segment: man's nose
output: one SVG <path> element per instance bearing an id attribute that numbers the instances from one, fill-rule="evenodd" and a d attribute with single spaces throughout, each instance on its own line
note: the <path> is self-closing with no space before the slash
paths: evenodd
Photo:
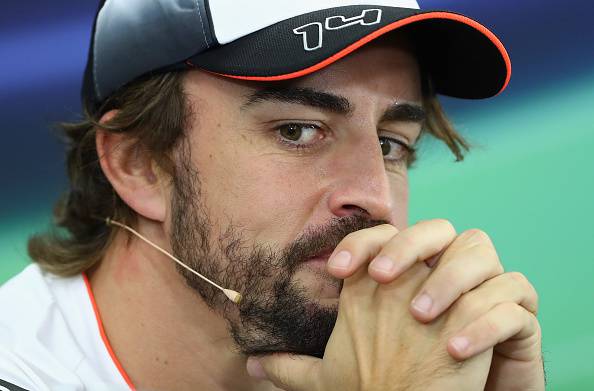
<path id="1" fill-rule="evenodd" d="M 356 214 L 361 214 L 373 220 L 385 220 L 393 224 L 394 202 L 391 186 L 385 165 L 384 159 L 378 139 L 376 134 L 375 137 L 342 150 L 342 156 L 338 158 L 334 177 L 335 179 L 332 193 L 328 199 L 328 205 L 331 212 L 336 216 L 341 217 Z"/>

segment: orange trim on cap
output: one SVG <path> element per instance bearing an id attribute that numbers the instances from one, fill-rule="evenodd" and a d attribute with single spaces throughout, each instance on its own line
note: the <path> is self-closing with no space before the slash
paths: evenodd
<path id="1" fill-rule="evenodd" d="M 82 274 L 87 290 L 94 312 L 96 319 L 100 335 L 105 347 L 109 354 L 113 362 L 123 378 L 132 391 L 136 390 L 131 380 L 127 374 L 123 367 L 117 358 L 110 344 L 105 332 L 101 319 L 100 315 L 92 290 L 90 283 L 86 274 L 83 272 Z"/>
<path id="2" fill-rule="evenodd" d="M 282 75 L 270 76 L 241 76 L 225 74 L 214 72 L 213 73 L 223 76 L 237 79 L 257 81 L 278 81 L 291 79 L 307 75 L 326 67 L 380 36 L 396 29 L 419 21 L 433 19 L 442 19 L 458 21 L 476 29 L 483 34 L 497 47 L 505 61 L 507 72 L 506 79 L 504 85 L 497 94 L 501 93 L 508 86 L 511 76 L 511 60 L 502 42 L 487 28 L 481 24 L 469 18 L 462 15 L 445 12 L 428 12 L 428 13 L 410 16 L 385 26 L 364 37 L 319 63 L 302 70 Z"/>

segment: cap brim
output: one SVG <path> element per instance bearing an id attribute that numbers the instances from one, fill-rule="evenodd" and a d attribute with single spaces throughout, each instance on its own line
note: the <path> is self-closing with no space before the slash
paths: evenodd
<path id="1" fill-rule="evenodd" d="M 227 44 L 189 58 L 187 64 L 231 78 L 258 81 L 282 81 L 305 76 L 328 66 L 370 42 L 392 31 L 405 28 L 411 36 L 421 63 L 431 76 L 437 93 L 460 98 L 477 99 L 492 97 L 505 89 L 511 77 L 511 61 L 503 44 L 488 28 L 463 15 L 442 11 L 427 11 L 390 7 L 372 7 L 381 10 L 381 21 L 370 25 L 360 23 L 332 31 L 323 31 L 323 45 L 315 50 L 305 50 L 303 37 L 293 31 L 302 26 L 339 15 L 360 14 L 363 7 L 340 7 L 306 14 L 280 22 Z"/>

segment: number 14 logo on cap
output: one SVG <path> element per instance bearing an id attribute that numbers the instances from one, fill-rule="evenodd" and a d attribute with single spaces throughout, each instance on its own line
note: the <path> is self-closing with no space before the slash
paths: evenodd
<path id="1" fill-rule="evenodd" d="M 323 47 L 323 33 L 324 29 L 329 31 L 334 30 L 338 30 L 355 25 L 367 26 L 381 23 L 382 9 L 368 9 L 362 11 L 361 15 L 349 18 L 341 15 L 333 16 L 326 18 L 325 23 L 317 22 L 309 23 L 294 29 L 293 31 L 295 34 L 303 36 L 304 49 L 307 51 L 314 51 Z"/>

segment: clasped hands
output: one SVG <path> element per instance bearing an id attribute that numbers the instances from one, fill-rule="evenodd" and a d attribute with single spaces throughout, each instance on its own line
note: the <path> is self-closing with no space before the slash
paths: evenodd
<path id="1" fill-rule="evenodd" d="M 339 302 L 338 318 L 322 359 L 288 354 L 275 354 L 248 360 L 248 370 L 252 373 L 260 371 L 279 388 L 292 391 L 363 390 L 438 390 L 442 389 L 473 390 L 544 390 L 544 372 L 541 353 L 541 331 L 537 319 L 538 297 L 535 289 L 521 272 L 505 272 L 490 237 L 481 230 L 468 230 L 458 235 L 449 221 L 438 219 L 420 222 L 400 232 L 388 223 L 348 234 L 335 249 L 328 262 L 328 273 L 345 281 Z"/>

